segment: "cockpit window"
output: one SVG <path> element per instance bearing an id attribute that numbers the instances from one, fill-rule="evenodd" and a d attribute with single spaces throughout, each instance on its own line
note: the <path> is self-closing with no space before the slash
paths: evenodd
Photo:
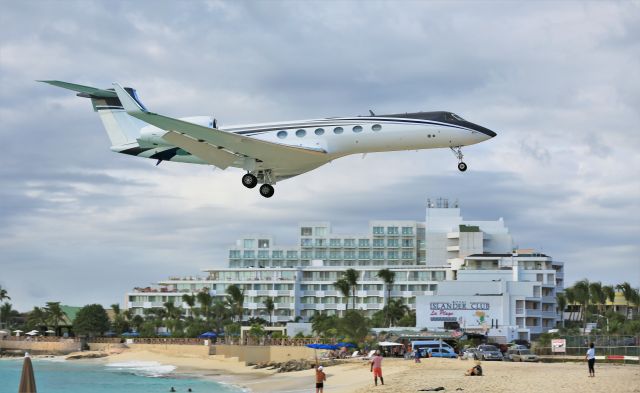
<path id="1" fill-rule="evenodd" d="M 455 120 L 460 121 L 465 121 L 464 119 L 457 115 L 453 113 L 450 114 Z"/>

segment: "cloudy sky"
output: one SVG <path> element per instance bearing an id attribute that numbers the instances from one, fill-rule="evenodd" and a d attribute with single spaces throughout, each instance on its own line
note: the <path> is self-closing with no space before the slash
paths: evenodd
<path id="1" fill-rule="evenodd" d="M 8 290 L 17 309 L 25 310 L 52 300 L 74 305 L 122 302 L 126 291 L 174 275 L 194 275 L 206 267 L 225 266 L 227 248 L 245 233 L 273 233 L 280 243 L 294 243 L 298 221 L 331 220 L 338 232 L 365 232 L 369 219 L 423 219 L 426 197 L 459 198 L 465 218 L 493 220 L 503 216 L 519 247 L 534 247 L 566 263 L 567 283 L 583 278 L 640 285 L 640 3 L 636 2 L 224 2 L 170 2 L 5 1 L 0 4 L 0 233 L 0 285 Z M 106 88 L 116 81 L 136 88 L 147 107 L 169 116 L 216 115 L 220 125 L 345 115 L 447 109 L 499 133 L 493 140 L 464 150 L 469 172 L 458 173 L 454 156 L 446 150 L 391 153 L 344 158 L 311 173 L 278 184 L 275 197 L 267 200 L 240 185 L 241 171 L 168 163 L 155 167 L 153 161 L 110 153 L 108 139 L 88 100 L 34 80 L 57 79 Z"/>

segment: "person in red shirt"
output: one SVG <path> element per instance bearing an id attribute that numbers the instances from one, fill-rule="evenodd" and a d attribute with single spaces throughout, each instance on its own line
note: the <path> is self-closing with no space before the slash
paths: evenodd
<path id="1" fill-rule="evenodd" d="M 316 393 L 323 393 L 323 382 L 326 381 L 326 375 L 323 371 L 323 366 L 318 366 L 316 369 Z"/>
<path id="2" fill-rule="evenodd" d="M 376 351 L 375 355 L 374 356 L 371 361 L 371 372 L 373 372 L 375 385 L 377 386 L 377 380 L 379 376 L 382 385 L 384 385 L 384 382 L 382 374 L 382 366 L 381 368 L 383 358 L 380 354 L 380 351 Z"/>

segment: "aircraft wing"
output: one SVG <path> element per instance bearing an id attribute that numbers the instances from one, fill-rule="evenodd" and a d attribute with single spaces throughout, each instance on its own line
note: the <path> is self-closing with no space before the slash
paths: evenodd
<path id="1" fill-rule="evenodd" d="M 237 134 L 206 127 L 150 112 L 141 107 L 120 85 L 114 83 L 115 90 L 123 106 L 128 114 L 141 120 L 164 130 L 169 131 L 163 138 L 196 156 L 214 165 L 226 168 L 232 163 L 230 155 L 241 157 L 248 157 L 257 159 L 263 162 L 265 167 L 274 169 L 294 166 L 307 167 L 315 164 L 320 165 L 328 160 L 326 152 L 319 149 L 291 146 L 265 141 Z M 228 153 L 221 159 L 220 166 L 214 162 L 220 158 L 218 153 Z"/>

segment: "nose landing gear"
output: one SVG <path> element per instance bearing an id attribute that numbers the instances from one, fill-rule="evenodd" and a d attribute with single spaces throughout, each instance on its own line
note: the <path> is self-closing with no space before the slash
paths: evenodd
<path id="1" fill-rule="evenodd" d="M 450 147 L 450 148 L 458 160 L 459 161 L 458 165 L 458 169 L 462 172 L 466 171 L 468 167 L 467 168 L 467 164 L 462 161 L 463 157 L 463 152 L 462 154 L 461 146 L 456 146 L 454 147 Z"/>

